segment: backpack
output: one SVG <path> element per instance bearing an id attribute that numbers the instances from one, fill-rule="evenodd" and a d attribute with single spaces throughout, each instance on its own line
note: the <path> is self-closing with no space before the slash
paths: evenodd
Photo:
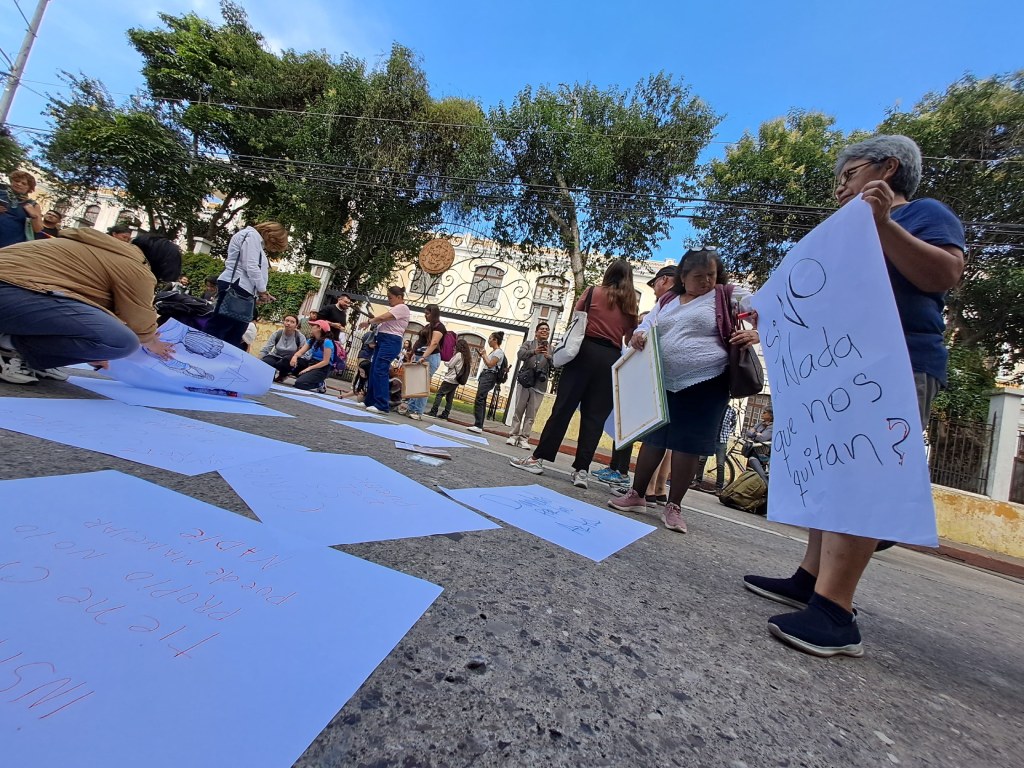
<path id="1" fill-rule="evenodd" d="M 470 361 L 462 358 L 461 362 L 461 368 L 459 372 L 456 376 L 456 383 L 463 386 L 467 384 L 470 374 Z"/>
<path id="2" fill-rule="evenodd" d="M 497 381 L 499 384 L 507 382 L 510 367 L 508 361 L 507 356 L 503 356 L 502 362 L 500 364 L 497 371 Z"/>
<path id="3" fill-rule="evenodd" d="M 525 364 L 520 370 L 516 377 L 518 384 L 524 388 L 533 388 L 536 381 L 536 368 Z"/>
<path id="4" fill-rule="evenodd" d="M 719 499 L 722 504 L 749 513 L 762 515 L 767 513 L 767 497 L 768 489 L 762 478 L 754 470 L 747 470 L 722 490 Z"/>
<path id="5" fill-rule="evenodd" d="M 440 357 L 441 361 L 446 362 L 450 361 L 454 355 L 458 338 L 454 331 L 447 331 L 444 335 L 439 345 Z"/>
<path id="6" fill-rule="evenodd" d="M 331 367 L 333 371 L 340 373 L 346 370 L 347 356 L 347 352 L 338 340 L 332 340 L 333 344 L 334 352 L 332 359 Z"/>

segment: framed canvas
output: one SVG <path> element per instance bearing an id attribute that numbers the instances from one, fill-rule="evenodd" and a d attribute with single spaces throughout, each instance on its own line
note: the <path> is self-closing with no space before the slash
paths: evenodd
<path id="1" fill-rule="evenodd" d="M 430 386 L 429 365 L 412 363 L 403 366 L 398 373 L 403 385 L 403 397 L 409 398 L 430 397 Z"/>
<path id="2" fill-rule="evenodd" d="M 629 349 L 612 367 L 614 441 L 617 449 L 664 425 L 668 420 L 667 405 L 662 377 L 660 346 L 656 325 L 648 332 L 647 342 L 643 350 Z"/>

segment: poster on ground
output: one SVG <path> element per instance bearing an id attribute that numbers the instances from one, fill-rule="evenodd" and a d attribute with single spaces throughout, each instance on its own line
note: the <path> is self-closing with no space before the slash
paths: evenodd
<path id="1" fill-rule="evenodd" d="M 936 525 L 915 385 L 904 336 L 870 207 L 860 199 L 848 203 L 794 246 L 764 286 L 753 297 L 772 396 L 774 423 L 769 490 L 769 518 L 790 524 L 927 546 L 937 546 Z"/>

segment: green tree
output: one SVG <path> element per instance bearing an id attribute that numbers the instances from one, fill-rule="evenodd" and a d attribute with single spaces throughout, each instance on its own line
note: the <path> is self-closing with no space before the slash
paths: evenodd
<path id="1" fill-rule="evenodd" d="M 6 126 L 0 126 L 0 173 L 8 173 L 19 168 L 24 162 L 26 158 L 26 154 L 24 149 L 13 136 Z"/>
<path id="2" fill-rule="evenodd" d="M 835 208 L 833 167 L 838 151 L 851 139 L 835 126 L 835 118 L 821 113 L 794 111 L 788 117 L 767 121 L 761 125 L 756 136 L 744 135 L 739 142 L 728 148 L 724 159 L 711 161 L 701 186 L 708 201 L 692 222 L 702 233 L 703 242 L 720 246 L 728 265 L 756 285 L 767 279 L 789 249 Z"/>
<path id="3" fill-rule="evenodd" d="M 609 254 L 634 259 L 649 257 L 658 243 L 668 235 L 670 218 L 679 208 L 679 198 L 692 192 L 699 154 L 707 145 L 720 118 L 682 83 L 661 72 L 625 91 L 614 87 L 603 91 L 590 83 L 552 88 L 524 88 L 509 107 L 502 104 L 489 113 L 497 144 L 492 196 L 499 201 L 489 207 L 496 241 L 515 250 L 517 260 L 527 269 L 544 268 L 552 248 L 566 252 L 578 294 L 603 266 L 590 263 L 595 254 Z"/>

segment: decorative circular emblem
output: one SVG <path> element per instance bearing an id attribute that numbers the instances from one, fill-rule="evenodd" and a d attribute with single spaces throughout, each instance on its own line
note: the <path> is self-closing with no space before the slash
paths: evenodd
<path id="1" fill-rule="evenodd" d="M 455 256 L 455 249 L 449 240 L 442 238 L 435 238 L 424 245 L 419 253 L 419 266 L 424 272 L 433 276 L 445 272 L 452 266 Z"/>

